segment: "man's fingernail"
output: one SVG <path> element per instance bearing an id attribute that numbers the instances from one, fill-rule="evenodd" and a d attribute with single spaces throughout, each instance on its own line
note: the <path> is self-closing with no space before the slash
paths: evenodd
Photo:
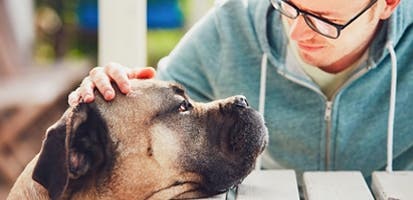
<path id="1" fill-rule="evenodd" d="M 70 98 L 68 102 L 70 106 L 74 106 L 76 102 L 72 99 L 71 100 Z"/>
<path id="2" fill-rule="evenodd" d="M 83 101 L 82 99 L 78 98 L 71 98 L 69 101 L 69 105 L 71 106 L 75 106 Z"/>
<path id="3" fill-rule="evenodd" d="M 84 99 L 85 102 L 89 102 L 91 99 L 91 95 L 90 94 L 86 94 L 83 99 Z"/>
<path id="4" fill-rule="evenodd" d="M 106 100 L 109 100 L 113 98 L 114 94 L 111 90 L 107 90 L 104 94 Z"/>
<path id="5" fill-rule="evenodd" d="M 122 92 L 126 94 L 127 93 L 130 91 L 130 85 L 128 83 L 124 83 L 122 88 Z"/>

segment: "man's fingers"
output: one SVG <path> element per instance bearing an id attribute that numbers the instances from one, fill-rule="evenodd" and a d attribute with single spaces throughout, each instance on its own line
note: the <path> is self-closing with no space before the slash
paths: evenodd
<path id="1" fill-rule="evenodd" d="M 82 82 L 80 86 L 74 91 L 71 92 L 68 97 L 68 103 L 70 106 L 74 106 L 81 102 L 89 103 L 93 101 L 94 99 L 94 95 L 93 91 L 94 89 L 94 85 L 91 81 L 89 77 L 86 77 Z"/>
<path id="2" fill-rule="evenodd" d="M 94 92 L 95 85 L 92 81 L 90 77 L 86 77 L 82 82 L 80 86 L 76 91 L 78 91 L 78 93 L 83 101 L 87 103 L 89 103 L 93 101 L 94 99 Z"/>
<path id="3" fill-rule="evenodd" d="M 105 73 L 103 68 L 101 67 L 95 67 L 95 68 L 91 70 L 89 74 L 90 80 L 94 85 L 91 86 L 96 86 L 96 87 L 106 100 L 111 100 L 115 97 L 115 93 L 110 81 L 110 79 L 106 73 Z"/>
<path id="4" fill-rule="evenodd" d="M 130 70 L 128 74 L 128 78 L 131 79 L 147 79 L 154 78 L 154 77 L 156 73 L 155 69 L 151 67 L 147 67 L 143 68 L 135 68 Z"/>
<path id="5" fill-rule="evenodd" d="M 78 89 L 69 95 L 68 103 L 71 105 L 75 105 L 82 100 L 87 103 L 92 102 L 95 98 L 94 93 L 94 89 L 97 88 L 99 92 L 103 95 L 104 99 L 108 101 L 113 99 L 115 96 L 115 92 L 113 87 L 111 83 L 113 81 L 117 85 L 121 92 L 126 94 L 130 92 L 130 86 L 129 79 L 146 79 L 153 78 L 156 72 L 153 68 L 149 67 L 138 69 L 130 69 L 123 66 L 117 63 L 111 63 L 103 67 L 95 67 L 89 72 L 89 76 L 84 79 Z"/>
<path id="6" fill-rule="evenodd" d="M 110 77 L 112 81 L 114 81 L 122 93 L 126 94 L 129 93 L 130 89 L 130 86 L 128 78 L 127 71 L 129 71 L 129 69 L 117 63 L 111 63 L 107 65 L 106 65 L 104 69 L 105 73 Z"/>
<path id="7" fill-rule="evenodd" d="M 80 96 L 78 91 L 79 87 L 77 90 L 71 92 L 68 97 L 68 103 L 70 106 L 74 106 L 78 104 L 80 101 Z"/>

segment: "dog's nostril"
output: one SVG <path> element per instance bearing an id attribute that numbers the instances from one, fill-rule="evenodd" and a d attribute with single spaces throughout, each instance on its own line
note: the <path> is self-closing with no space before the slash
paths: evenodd
<path id="1" fill-rule="evenodd" d="M 242 96 L 236 96 L 235 99 L 234 104 L 239 107 L 245 108 L 249 106 L 248 102 L 247 101 L 246 97 Z"/>

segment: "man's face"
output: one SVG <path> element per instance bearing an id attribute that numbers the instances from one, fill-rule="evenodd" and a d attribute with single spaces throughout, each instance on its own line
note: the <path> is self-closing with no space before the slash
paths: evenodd
<path id="1" fill-rule="evenodd" d="M 297 43 L 298 52 L 302 59 L 309 64 L 317 66 L 328 72 L 338 72 L 358 59 L 366 49 L 374 34 L 380 19 L 380 15 L 379 11 L 384 5 L 385 1 L 379 1 L 342 31 L 338 39 L 329 39 L 315 32 L 307 25 L 302 15 L 295 19 L 290 19 L 284 16 L 289 24 L 289 38 Z M 353 17 L 363 10 L 370 1 L 368 0 L 355 0 L 351 1 L 343 0 L 332 1 L 318 0 L 291 0 L 290 2 L 303 10 L 320 16 L 338 24 L 345 24 Z"/>

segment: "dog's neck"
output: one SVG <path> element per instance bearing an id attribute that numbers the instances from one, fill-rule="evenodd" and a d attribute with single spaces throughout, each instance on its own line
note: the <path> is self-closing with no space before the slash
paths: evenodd
<path id="1" fill-rule="evenodd" d="M 114 170 L 111 176 L 103 182 L 96 186 L 86 191 L 81 191 L 72 195 L 70 199 L 120 199 L 143 199 L 147 200 L 170 199 L 185 199 L 199 197 L 203 197 L 204 195 L 198 192 L 199 185 L 192 180 L 200 179 L 198 175 L 192 173 L 176 174 L 168 174 L 171 172 L 163 172 L 158 169 L 146 169 L 144 168 L 140 171 L 135 171 L 134 174 L 124 174 L 126 173 L 124 169 Z M 179 177 L 185 177 L 184 179 L 171 182 L 167 182 L 164 180 L 173 180 L 170 176 Z M 133 188 L 117 188 L 117 186 L 121 186 L 123 185 L 133 185 Z M 146 170 L 151 170 L 151 172 L 145 171 Z M 135 177 L 140 177 L 139 179 Z"/>
<path id="2" fill-rule="evenodd" d="M 126 199 L 170 199 L 182 193 L 192 187 L 188 184 L 179 184 L 189 180 L 194 180 L 194 175 L 187 173 L 181 173 L 176 171 L 175 167 L 169 166 L 163 166 L 155 159 L 148 159 L 147 152 L 141 150 L 147 148 L 136 148 L 130 144 L 125 144 L 120 141 L 114 145 L 116 150 L 113 153 L 113 163 L 111 163 L 110 172 L 106 171 L 99 171 L 106 174 L 97 174 L 88 181 L 89 184 L 78 188 L 74 181 L 70 183 L 65 195 L 71 199 L 90 199 L 95 196 L 100 197 L 97 199 L 115 199 L 119 197 Z M 129 188 L 123 188 L 123 186 L 133 186 Z M 132 158 L 143 158 L 141 159 L 130 159 Z M 129 167 L 131 166 L 140 166 L 138 167 Z M 171 197 L 169 198 L 162 198 L 164 197 Z"/>

